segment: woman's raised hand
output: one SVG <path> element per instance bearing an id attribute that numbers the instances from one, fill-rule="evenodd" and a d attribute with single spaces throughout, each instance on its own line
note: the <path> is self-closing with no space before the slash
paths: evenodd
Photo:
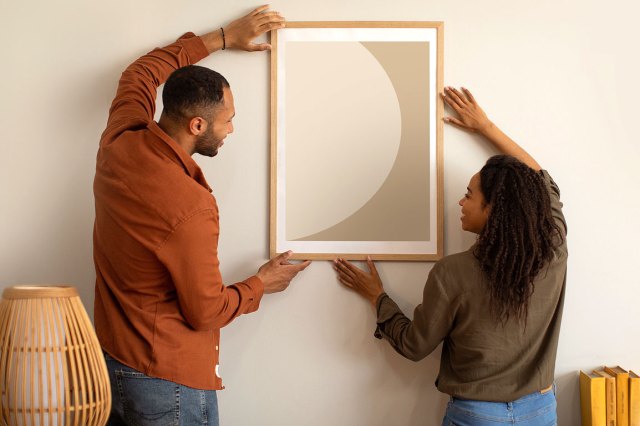
<path id="1" fill-rule="evenodd" d="M 470 91 L 465 88 L 458 90 L 449 86 L 444 91 L 441 95 L 445 103 L 452 108 L 456 116 L 445 117 L 444 121 L 467 131 L 480 134 L 493 144 L 495 148 L 502 153 L 513 156 L 526 164 L 535 170 L 540 170 L 541 167 L 534 158 L 519 145 L 489 120 L 483 109 L 478 104 Z"/>
<path id="2" fill-rule="evenodd" d="M 446 87 L 444 91 L 441 95 L 443 99 L 453 110 L 457 116 L 444 117 L 444 121 L 471 132 L 484 134 L 492 124 L 483 110 L 478 104 L 469 90 L 462 88 L 461 91 L 451 87 Z"/>

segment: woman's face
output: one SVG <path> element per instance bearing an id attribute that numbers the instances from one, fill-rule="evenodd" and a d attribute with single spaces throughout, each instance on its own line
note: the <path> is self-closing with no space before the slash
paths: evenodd
<path id="1" fill-rule="evenodd" d="M 480 182 L 480 174 L 476 173 L 470 180 L 467 190 L 464 196 L 459 202 L 461 209 L 461 225 L 463 230 L 479 234 L 486 224 L 489 216 L 490 208 L 485 199 L 481 191 Z"/>

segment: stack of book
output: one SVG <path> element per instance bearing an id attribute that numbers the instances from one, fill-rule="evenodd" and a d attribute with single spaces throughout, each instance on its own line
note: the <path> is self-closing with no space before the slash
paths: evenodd
<path id="1" fill-rule="evenodd" d="M 632 371 L 628 371 L 617 365 L 616 367 L 605 367 L 594 370 L 590 373 L 580 372 L 580 390 L 582 426 L 640 426 L 640 377 Z"/>

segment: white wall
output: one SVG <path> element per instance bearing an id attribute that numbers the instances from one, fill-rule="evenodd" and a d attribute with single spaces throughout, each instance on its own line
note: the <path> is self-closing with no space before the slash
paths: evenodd
<path id="1" fill-rule="evenodd" d="M 556 371 L 561 426 L 580 424 L 576 371 L 607 363 L 640 370 L 638 252 L 640 205 L 640 150 L 635 133 L 639 108 L 638 7 L 634 0 L 615 0 L 605 3 L 581 0 L 522 2 L 502 0 L 465 1 L 405 0 L 308 1 L 274 0 L 272 6 L 291 20 L 445 20 L 445 84 L 470 87 L 492 118 L 533 154 L 550 171 L 561 187 L 569 228 L 570 260 L 566 304 Z M 21 283 L 71 283 L 79 287 L 85 305 L 92 311 L 94 277 L 91 240 L 93 216 L 92 182 L 97 144 L 121 70 L 136 57 L 155 46 L 170 42 L 189 29 L 199 33 L 221 25 L 258 5 L 247 0 L 223 1 L 114 0 L 102 3 L 71 0 L 59 2 L 2 0 L 0 7 L 0 37 L 3 54 L 0 89 L 0 288 Z M 434 388 L 440 351 L 415 364 L 400 357 L 385 343 L 373 338 L 374 314 L 363 300 L 339 287 L 328 262 L 316 262 L 283 294 L 265 297 L 258 313 L 241 318 L 223 330 L 222 371 L 227 389 L 219 393 L 222 425 L 438 425 L 448 399 Z M 223 274 L 228 282 L 245 278 L 266 260 L 268 243 L 268 146 L 269 94 L 268 55 L 224 52 L 202 61 L 230 78 L 238 112 L 235 132 L 215 159 L 198 158 L 221 205 L 221 258 Z M 457 202 L 471 176 L 491 153 L 483 142 L 452 128 L 445 128 L 445 171 L 446 253 L 465 250 L 474 239 L 459 230 Z M 419 300 L 431 263 L 388 263 L 379 265 L 387 290 L 409 314 Z"/>

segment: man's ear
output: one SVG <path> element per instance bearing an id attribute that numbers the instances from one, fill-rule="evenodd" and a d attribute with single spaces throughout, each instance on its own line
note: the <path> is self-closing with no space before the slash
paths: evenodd
<path id="1" fill-rule="evenodd" d="M 196 117 L 192 118 L 189 122 L 189 131 L 192 135 L 197 136 L 198 136 L 204 133 L 207 129 L 207 121 L 202 118 L 203 117 Z"/>

